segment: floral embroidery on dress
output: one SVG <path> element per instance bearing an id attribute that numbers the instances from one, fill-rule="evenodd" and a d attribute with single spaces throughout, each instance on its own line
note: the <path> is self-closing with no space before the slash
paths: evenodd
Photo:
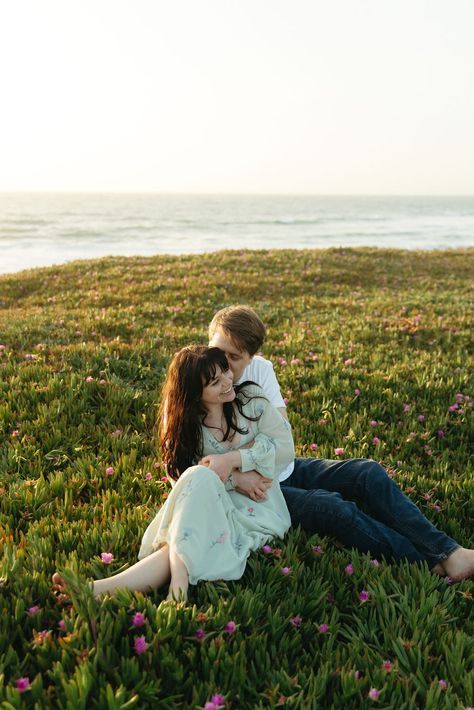
<path id="1" fill-rule="evenodd" d="M 182 530 L 182 534 L 180 540 L 185 541 L 189 539 L 192 536 L 193 530 L 192 528 L 184 527 Z"/>
<path id="2" fill-rule="evenodd" d="M 213 547 L 217 544 L 225 544 L 226 541 L 228 537 L 228 530 L 226 529 L 221 532 L 221 533 L 218 538 L 211 543 L 211 547 Z"/>
<path id="3" fill-rule="evenodd" d="M 248 516 L 251 517 L 255 517 L 255 509 L 252 507 L 248 507 L 247 510 Z"/>
<path id="4" fill-rule="evenodd" d="M 189 496 L 194 486 L 194 479 L 191 478 L 185 485 L 182 490 L 179 494 L 177 498 L 177 501 L 181 499 L 182 498 Z"/>

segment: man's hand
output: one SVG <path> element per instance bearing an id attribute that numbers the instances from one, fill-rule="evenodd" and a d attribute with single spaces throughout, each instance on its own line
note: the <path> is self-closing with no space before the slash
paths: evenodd
<path id="1" fill-rule="evenodd" d="M 236 491 L 244 495 L 257 502 L 266 499 L 266 490 L 272 485 L 273 481 L 272 479 L 261 475 L 256 471 L 238 472 L 234 471 L 233 476 L 234 484 Z"/>
<path id="2" fill-rule="evenodd" d="M 231 451 L 224 454 L 211 454 L 204 457 L 199 461 L 199 464 L 206 466 L 215 472 L 223 483 L 226 483 L 233 469 L 240 465 L 240 455 L 238 451 Z"/>

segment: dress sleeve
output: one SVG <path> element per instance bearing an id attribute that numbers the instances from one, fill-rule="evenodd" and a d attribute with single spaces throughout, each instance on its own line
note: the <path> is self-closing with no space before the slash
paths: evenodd
<path id="1" fill-rule="evenodd" d="M 259 421 L 253 423 L 253 429 L 257 431 L 252 448 L 240 449 L 241 459 L 241 467 L 242 473 L 253 469 L 270 478 L 278 478 L 279 474 L 293 461 L 295 453 L 290 423 L 265 399 L 260 397 L 251 400 L 245 408 L 251 416 L 260 415 Z"/>

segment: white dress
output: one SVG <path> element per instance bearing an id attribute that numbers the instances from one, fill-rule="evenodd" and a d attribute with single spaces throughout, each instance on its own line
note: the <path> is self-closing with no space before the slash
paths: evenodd
<path id="1" fill-rule="evenodd" d="M 243 471 L 256 470 L 263 475 L 274 479 L 265 500 L 256 502 L 232 490 L 229 483 L 224 485 L 215 472 L 206 467 L 198 465 L 188 468 L 178 479 L 164 504 L 146 530 L 138 556 L 142 559 L 166 543 L 173 545 L 186 566 L 191 584 L 195 584 L 200 580 L 237 579 L 242 576 L 250 551 L 257 549 L 273 537 L 283 537 L 290 525 L 290 517 L 278 480 L 278 475 L 295 457 L 290 425 L 262 395 L 262 389 L 253 385 L 245 388 L 246 394 L 257 396 L 244 405 L 244 413 L 253 417 L 260 415 L 259 421 L 252 422 L 239 415 L 239 427 L 249 431 L 241 436 L 235 447 L 224 446 L 214 438 L 210 430 L 203 426 L 203 455 L 226 453 L 233 448 L 240 449 Z M 253 440 L 251 448 L 240 448 Z"/>

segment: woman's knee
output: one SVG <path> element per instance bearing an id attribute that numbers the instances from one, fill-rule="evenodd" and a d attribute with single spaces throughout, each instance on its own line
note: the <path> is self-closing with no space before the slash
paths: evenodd
<path id="1" fill-rule="evenodd" d="M 213 470 L 208 467 L 201 465 L 195 465 L 190 467 L 183 473 L 181 477 L 191 478 L 195 480 L 199 480 L 200 483 L 208 482 L 212 484 L 221 483 L 221 482 L 218 476 Z"/>

